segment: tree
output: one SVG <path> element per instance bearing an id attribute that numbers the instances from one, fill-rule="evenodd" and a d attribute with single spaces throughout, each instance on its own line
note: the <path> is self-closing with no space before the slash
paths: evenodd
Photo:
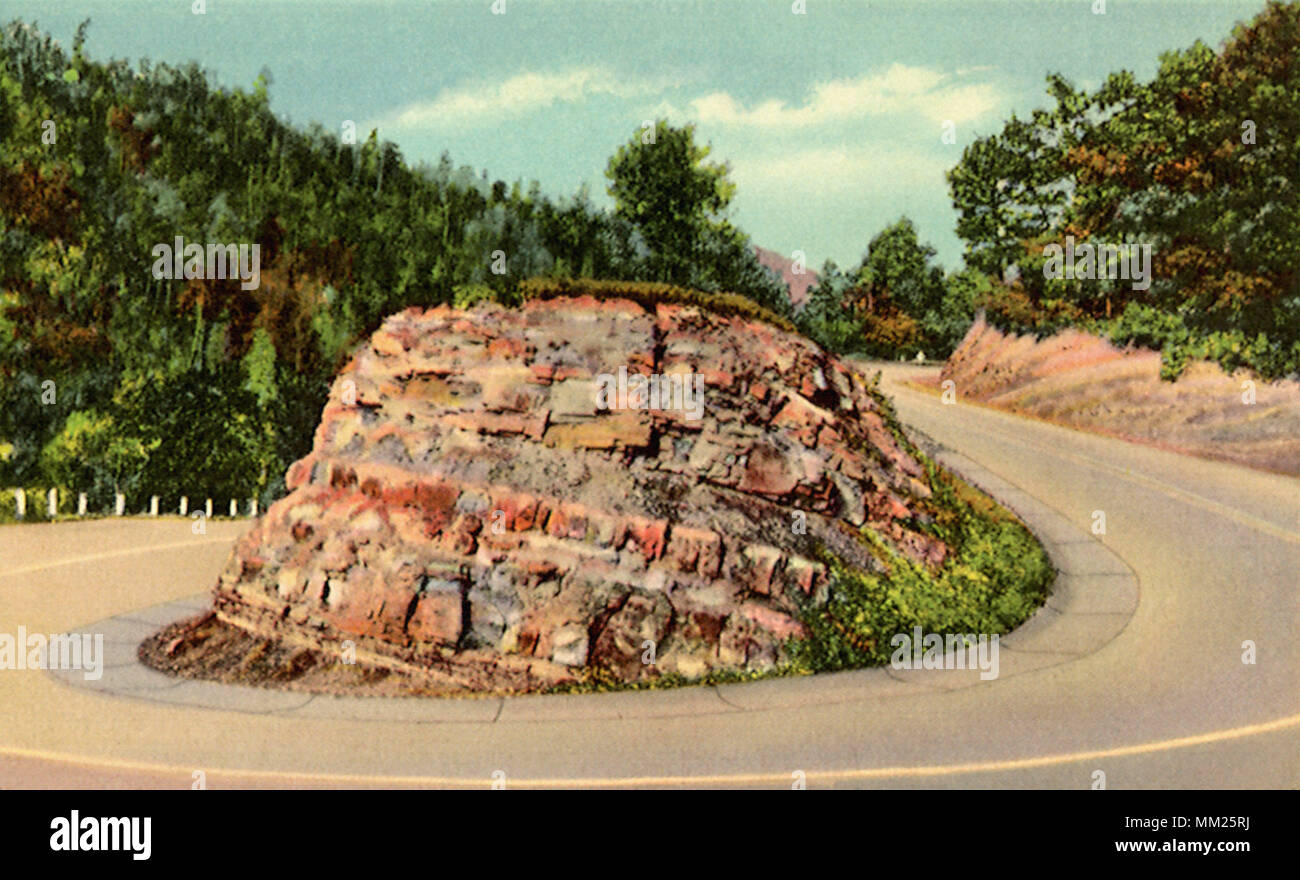
<path id="1" fill-rule="evenodd" d="M 944 309 L 945 288 L 943 269 L 931 263 L 937 254 L 933 247 L 919 241 L 915 227 L 910 219 L 904 217 L 873 237 L 857 272 L 856 305 L 863 321 L 864 351 L 875 356 L 892 357 L 899 354 L 909 355 L 928 348 L 933 356 L 940 341 L 930 332 L 930 325 L 937 322 Z"/>
<path id="2" fill-rule="evenodd" d="M 984 273 L 1000 277 L 1025 254 L 1025 243 L 1057 225 L 1068 194 L 1068 183 L 1062 164 L 1062 149 L 1080 112 L 1075 91 L 1060 77 L 1049 77 L 1050 87 L 1058 102 L 1057 112 L 1035 111 L 1028 121 L 1013 116 L 1000 133 L 976 140 L 964 150 L 960 162 L 946 174 L 954 206 L 959 215 L 956 232 L 967 242 L 965 264 Z"/>
<path id="3" fill-rule="evenodd" d="M 872 303 L 888 303 L 909 314 L 918 316 L 929 310 L 940 308 L 943 296 L 943 271 L 930 263 L 937 253 L 932 246 L 920 244 L 913 222 L 904 217 L 873 237 L 859 269 L 858 275 L 867 301 L 866 311 L 870 313 L 877 308 Z"/>
<path id="4" fill-rule="evenodd" d="M 98 506 L 103 506 L 116 491 L 131 494 L 138 489 L 138 477 L 140 470 L 148 460 L 150 449 L 137 438 L 121 432 L 110 417 L 93 411 L 75 411 L 68 416 L 61 431 L 41 451 L 42 470 L 55 485 L 69 491 L 84 492 Z"/>
<path id="5" fill-rule="evenodd" d="M 984 276 L 972 268 L 946 277 L 941 267 L 933 264 L 936 249 L 920 241 L 913 222 L 905 216 L 873 237 L 858 268 L 845 274 L 832 262 L 826 262 L 805 306 L 796 319 L 800 330 L 827 348 L 837 352 L 866 354 L 890 359 L 922 350 L 933 356 L 944 356 L 961 340 L 973 318 L 978 298 L 991 287 Z"/>
<path id="6" fill-rule="evenodd" d="M 841 353 L 856 351 L 861 344 L 864 331 L 862 319 L 856 312 L 852 295 L 853 279 L 839 269 L 833 261 L 827 260 L 818 275 L 818 283 L 809 289 L 804 307 L 796 316 L 796 324 L 800 331 L 829 350 Z"/>
<path id="7" fill-rule="evenodd" d="M 653 280 L 688 285 L 709 229 L 718 227 L 736 187 L 728 178 L 728 165 L 705 162 L 712 148 L 694 143 L 694 125 L 675 128 L 661 120 L 656 123 L 653 134 L 638 132 L 628 143 L 619 147 L 608 163 L 605 175 L 610 182 L 607 191 L 615 203 L 615 215 L 630 222 L 651 249 L 650 270 Z"/>
<path id="8" fill-rule="evenodd" d="M 135 438 L 150 452 L 138 478 L 140 488 L 171 500 L 179 496 L 244 499 L 258 494 L 270 476 L 265 457 L 268 453 L 264 425 L 275 418 L 275 410 L 262 411 L 255 393 L 243 389 L 244 374 L 239 364 L 228 364 L 215 371 L 192 370 L 160 380 L 146 376 L 128 377 L 114 399 L 113 423 L 119 436 Z"/>

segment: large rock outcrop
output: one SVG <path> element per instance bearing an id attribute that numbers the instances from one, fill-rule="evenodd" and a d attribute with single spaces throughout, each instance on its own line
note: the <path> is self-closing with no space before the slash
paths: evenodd
<path id="1" fill-rule="evenodd" d="M 310 454 L 289 469 L 287 494 L 238 544 L 214 591 L 217 617 L 249 632 L 334 652 L 352 640 L 358 660 L 425 675 L 439 690 L 539 690 L 582 677 L 585 668 L 600 667 L 625 680 L 669 672 L 695 678 L 712 670 L 763 670 L 781 661 L 787 640 L 803 635 L 799 605 L 825 601 L 827 578 L 817 547 L 861 568 L 880 569 L 857 528 L 867 523 L 888 545 L 922 563 L 940 563 L 946 547 L 913 527 L 917 500 L 930 495 L 923 468 L 896 440 L 876 398 L 859 377 L 810 342 L 762 323 L 666 302 L 648 309 L 629 300 L 582 297 L 532 301 L 520 308 L 412 309 L 389 318 L 336 378 Z M 702 418 L 679 409 L 601 409 L 598 378 L 622 367 L 632 374 L 696 374 L 703 382 Z"/>

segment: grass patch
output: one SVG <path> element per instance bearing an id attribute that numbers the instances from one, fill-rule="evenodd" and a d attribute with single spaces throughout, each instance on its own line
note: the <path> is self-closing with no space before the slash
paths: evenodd
<path id="1" fill-rule="evenodd" d="M 742 295 L 731 293 L 711 293 L 662 283 L 563 278 L 534 278 L 522 281 L 519 286 L 519 293 L 523 301 L 568 297 L 590 296 L 599 300 L 616 299 L 628 299 L 650 310 L 660 303 L 669 303 L 696 307 L 724 316 L 760 321 L 790 333 L 798 333 L 793 323 Z"/>
<path id="2" fill-rule="evenodd" d="M 1018 626 L 1044 603 L 1056 572 L 1040 543 L 1015 515 L 955 475 L 942 470 L 919 451 L 913 451 L 926 466 L 933 495 L 924 505 L 932 520 L 920 529 L 946 542 L 952 553 L 935 572 L 890 549 L 870 528 L 863 528 L 860 535 L 888 560 L 887 573 L 879 574 L 852 569 L 828 554 L 821 554 L 832 575 L 826 604 L 803 603 L 800 616 L 811 635 L 789 643 L 793 672 L 818 672 L 887 664 L 893 650 L 889 640 L 897 633 L 910 634 L 917 625 L 926 633 L 1003 635 Z"/>

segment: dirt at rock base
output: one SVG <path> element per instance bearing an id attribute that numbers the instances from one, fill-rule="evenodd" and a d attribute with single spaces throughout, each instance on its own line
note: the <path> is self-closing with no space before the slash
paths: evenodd
<path id="1" fill-rule="evenodd" d="M 233 685 L 334 696 L 390 698 L 421 697 L 474 699 L 521 695 L 525 693 L 587 693 L 629 689 L 688 686 L 754 680 L 789 673 L 785 669 L 762 673 L 714 675 L 694 682 L 669 675 L 626 683 L 602 670 L 590 670 L 543 691 L 471 690 L 442 684 L 424 671 L 363 662 L 345 663 L 338 654 L 260 636 L 218 619 L 211 611 L 171 624 L 142 641 L 136 656 L 146 667 L 175 677 Z"/>

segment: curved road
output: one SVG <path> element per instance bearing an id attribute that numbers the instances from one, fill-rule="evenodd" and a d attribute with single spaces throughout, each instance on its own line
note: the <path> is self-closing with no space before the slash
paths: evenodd
<path id="1" fill-rule="evenodd" d="M 0 671 L 0 786 L 186 788 L 201 770 L 209 787 L 488 786 L 500 770 L 509 786 L 786 786 L 802 770 L 810 787 L 1091 787 L 1102 770 L 1108 788 L 1295 788 L 1300 782 L 1300 481 L 1094 436 L 974 406 L 950 405 L 899 384 L 921 368 L 881 365 L 902 420 L 1068 520 L 1077 546 L 1098 539 L 1137 576 L 1138 606 L 1117 636 L 1085 656 L 1070 654 L 1060 623 L 1039 629 L 1031 654 L 1040 668 L 953 690 L 936 677 L 917 687 L 877 671 L 674 691 L 587 696 L 445 701 L 440 723 L 253 714 L 122 698 L 68 686 L 44 671 Z M 0 528 L 0 633 L 63 631 L 196 593 L 210 585 L 244 523 L 211 522 L 207 536 L 192 536 L 189 521 L 165 518 Z M 1092 537 L 1093 511 L 1105 511 L 1106 535 Z M 1243 641 L 1256 645 L 1256 663 L 1242 663 Z"/>

